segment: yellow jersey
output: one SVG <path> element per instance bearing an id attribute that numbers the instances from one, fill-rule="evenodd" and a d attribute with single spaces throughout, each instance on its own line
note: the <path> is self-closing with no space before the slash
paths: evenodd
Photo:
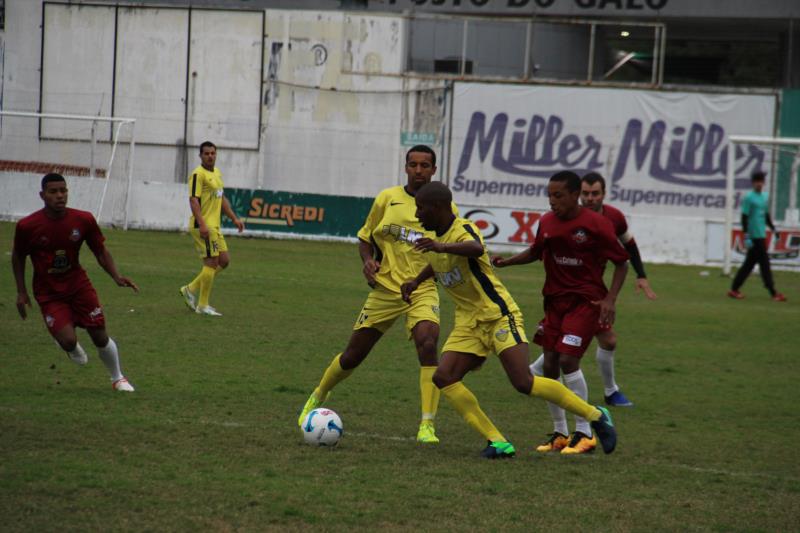
<path id="1" fill-rule="evenodd" d="M 213 171 L 209 171 L 201 165 L 193 170 L 188 179 L 189 191 L 190 197 L 194 197 L 199 198 L 201 213 L 206 225 L 210 228 L 219 228 L 221 224 L 221 215 L 222 201 L 224 193 L 224 184 L 222 179 L 222 175 L 219 169 L 215 167 Z M 192 213 L 189 223 L 189 228 L 195 228 L 199 227 Z"/>
<path id="2" fill-rule="evenodd" d="M 505 287 L 495 274 L 482 237 L 477 227 L 467 219 L 456 217 L 453 223 L 443 235 L 434 238 L 441 243 L 456 243 L 475 240 L 485 247 L 482 256 L 474 258 L 444 253 L 428 252 L 424 254 L 426 261 L 432 266 L 437 280 L 451 296 L 456 304 L 455 317 L 455 326 L 472 325 L 479 321 L 494 321 L 511 313 L 518 312 L 519 308 Z"/>
<path id="3" fill-rule="evenodd" d="M 422 253 L 414 249 L 414 243 L 422 237 L 435 238 L 435 233 L 424 230 L 416 216 L 415 197 L 407 192 L 404 186 L 395 186 L 382 191 L 375 199 L 363 226 L 357 234 L 359 239 L 372 244 L 376 251 L 376 258 L 381 264 L 380 269 L 376 276 L 376 282 L 385 288 L 398 294 L 402 284 L 415 278 L 427 264 Z M 427 280 L 418 290 L 435 290 L 432 280 Z M 458 213 L 454 203 L 453 212 Z"/>

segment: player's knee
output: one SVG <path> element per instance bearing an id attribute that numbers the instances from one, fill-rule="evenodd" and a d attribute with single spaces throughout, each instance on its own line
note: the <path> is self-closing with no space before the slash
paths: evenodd
<path id="1" fill-rule="evenodd" d="M 420 363 L 429 366 L 435 366 L 437 363 L 437 342 L 431 337 L 427 337 L 416 344 L 417 351 Z"/>
<path id="2" fill-rule="evenodd" d="M 525 375 L 514 376 L 511 380 L 513 387 L 520 393 L 525 395 L 529 395 L 531 391 L 533 383 L 533 376 L 529 373 Z"/>
<path id="3" fill-rule="evenodd" d="M 57 342 L 61 348 L 65 351 L 70 352 L 74 350 L 77 346 L 77 337 L 73 337 L 57 339 Z"/>
<path id="4" fill-rule="evenodd" d="M 228 267 L 230 263 L 230 261 L 229 257 L 226 257 L 220 256 L 218 260 L 218 267 L 224 269 Z"/>
<path id="5" fill-rule="evenodd" d="M 432 379 L 437 388 L 441 389 L 453 384 L 458 380 L 440 368 L 437 368 Z"/>

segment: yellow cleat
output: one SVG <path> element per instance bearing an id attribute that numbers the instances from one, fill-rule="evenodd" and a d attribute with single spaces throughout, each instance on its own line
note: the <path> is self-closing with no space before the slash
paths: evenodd
<path id="1" fill-rule="evenodd" d="M 298 426 L 302 427 L 304 419 L 305 419 L 309 412 L 319 407 L 321 407 L 324 402 L 328 398 L 329 394 L 325 396 L 322 400 L 319 400 L 314 392 L 312 392 L 300 413 L 298 420 Z"/>
<path id="2" fill-rule="evenodd" d="M 596 449 L 597 441 L 594 436 L 590 437 L 580 432 L 575 432 L 567 447 L 563 448 L 560 453 L 565 455 L 578 454 L 591 453 Z"/>
<path id="3" fill-rule="evenodd" d="M 545 453 L 559 451 L 565 448 L 569 443 L 568 437 L 558 432 L 555 432 L 551 435 L 550 439 L 536 448 L 536 452 Z"/>
<path id="4" fill-rule="evenodd" d="M 416 440 L 420 443 L 431 444 L 435 444 L 439 443 L 439 439 L 435 434 L 435 430 L 434 426 L 432 422 L 427 421 L 420 424 Z"/>

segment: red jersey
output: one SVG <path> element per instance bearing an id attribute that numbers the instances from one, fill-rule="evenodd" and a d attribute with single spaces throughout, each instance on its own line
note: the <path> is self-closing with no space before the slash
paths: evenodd
<path id="1" fill-rule="evenodd" d="M 603 273 L 607 260 L 621 264 L 630 258 L 618 240 L 611 222 L 603 216 L 587 208 L 580 208 L 578 216 L 570 220 L 561 220 L 552 212 L 545 213 L 540 220 L 535 242 L 531 247 L 534 257 L 544 262 L 546 279 L 542 292 L 545 297 L 577 294 L 592 300 L 602 299 L 608 292 L 603 280 Z"/>
<path id="2" fill-rule="evenodd" d="M 37 302 L 41 303 L 71 295 L 87 285 L 91 285 L 88 276 L 79 263 L 79 251 L 84 240 L 95 254 L 104 251 L 104 237 L 92 214 L 85 211 L 67 208 L 65 216 L 57 219 L 49 218 L 42 209 L 22 219 L 17 223 L 14 240 L 14 250 L 23 257 L 30 255 L 34 267 L 33 292 Z"/>
<path id="3" fill-rule="evenodd" d="M 628 232 L 628 226 L 624 214 L 618 209 L 609 205 L 603 204 L 600 214 L 610 220 L 614 228 L 615 235 L 621 239 L 624 234 Z"/>

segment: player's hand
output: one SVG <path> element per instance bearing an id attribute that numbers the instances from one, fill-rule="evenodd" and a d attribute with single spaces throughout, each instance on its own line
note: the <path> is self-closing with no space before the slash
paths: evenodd
<path id="1" fill-rule="evenodd" d="M 200 224 L 198 229 L 200 237 L 204 239 L 208 239 L 209 235 L 209 231 L 208 227 L 204 224 Z"/>
<path id="2" fill-rule="evenodd" d="M 591 303 L 600 307 L 599 324 L 606 326 L 613 325 L 615 318 L 615 301 L 607 297 L 603 299 Z"/>
<path id="3" fill-rule="evenodd" d="M 778 243 L 780 239 L 780 232 L 776 230 L 775 232 L 774 230 L 774 239 L 775 243 Z"/>
<path id="4" fill-rule="evenodd" d="M 635 291 L 637 294 L 642 290 L 648 299 L 653 300 L 657 299 L 657 295 L 651 288 L 647 279 L 648 278 L 637 278 L 635 285 Z"/>
<path id="5" fill-rule="evenodd" d="M 751 248 L 753 244 L 752 241 L 747 233 L 745 233 L 744 236 L 744 243 L 746 248 Z"/>
<path id="6" fill-rule="evenodd" d="M 432 251 L 438 253 L 444 252 L 444 244 L 442 243 L 426 237 L 424 237 L 417 240 L 414 246 L 416 250 L 424 252 Z"/>
<path id="7" fill-rule="evenodd" d="M 26 319 L 27 315 L 27 311 L 26 307 L 31 307 L 31 303 L 28 295 L 25 291 L 24 293 L 18 293 L 16 304 L 17 309 L 22 319 Z"/>
<path id="8" fill-rule="evenodd" d="M 369 285 L 374 288 L 376 281 L 376 275 L 380 269 L 380 263 L 374 259 L 370 258 L 365 261 L 363 268 L 363 273 Z"/>
<path id="9" fill-rule="evenodd" d="M 120 276 L 114 280 L 118 286 L 123 287 L 129 287 L 133 289 L 135 293 L 139 293 L 139 288 L 132 280 L 124 276 Z"/>
<path id="10" fill-rule="evenodd" d="M 411 294 L 418 288 L 418 284 L 415 280 L 411 280 L 413 281 L 406 282 L 401 285 L 401 294 L 402 298 L 406 303 L 411 304 Z"/>
<path id="11" fill-rule="evenodd" d="M 235 218 L 233 221 L 234 224 L 237 228 L 239 233 L 242 233 L 245 228 L 244 224 L 239 218 Z"/>
<path id="12" fill-rule="evenodd" d="M 505 260 L 503 257 L 499 256 L 493 256 L 491 259 L 491 264 L 497 268 L 501 268 L 505 266 Z"/>

